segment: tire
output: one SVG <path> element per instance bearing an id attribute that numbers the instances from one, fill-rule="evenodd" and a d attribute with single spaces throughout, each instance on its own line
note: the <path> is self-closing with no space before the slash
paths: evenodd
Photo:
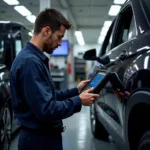
<path id="1" fill-rule="evenodd" d="M 0 125 L 0 150 L 9 150 L 10 147 L 11 137 L 12 124 L 11 115 L 10 107 L 7 105 L 2 109 L 0 121 L 1 122 Z"/>
<path id="2" fill-rule="evenodd" d="M 150 150 L 150 131 L 147 131 L 142 137 L 138 145 L 138 150 Z"/>
<path id="3" fill-rule="evenodd" d="M 91 128 L 93 136 L 98 139 L 103 140 L 108 140 L 108 135 L 109 135 L 105 128 L 104 127 L 98 120 L 95 109 L 95 105 L 93 104 L 90 108 L 90 114 Z"/>

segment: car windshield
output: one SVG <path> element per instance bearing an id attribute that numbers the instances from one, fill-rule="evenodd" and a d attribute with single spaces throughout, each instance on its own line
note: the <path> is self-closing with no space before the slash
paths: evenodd
<path id="1" fill-rule="evenodd" d="M 142 4 L 144 8 L 145 14 L 146 12 L 147 17 L 149 20 L 150 23 L 150 0 L 141 0 Z"/>

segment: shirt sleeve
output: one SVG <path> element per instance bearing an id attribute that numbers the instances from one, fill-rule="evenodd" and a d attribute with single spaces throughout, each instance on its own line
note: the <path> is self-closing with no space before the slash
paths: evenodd
<path id="1" fill-rule="evenodd" d="M 79 95 L 78 90 L 77 88 L 73 88 L 71 89 L 67 89 L 62 91 L 58 91 L 56 92 L 56 96 L 58 100 L 62 100 L 73 97 Z"/>
<path id="2" fill-rule="evenodd" d="M 51 83 L 46 81 L 46 76 L 44 68 L 41 63 L 36 60 L 32 59 L 28 59 L 25 63 L 22 69 L 21 74 L 21 81 L 23 85 L 24 93 L 25 98 L 29 106 L 33 112 L 39 120 L 45 122 L 49 122 L 63 119 L 68 117 L 74 114 L 75 113 L 80 111 L 81 107 L 81 101 L 79 96 L 77 96 L 61 101 L 57 101 L 53 96 L 51 87 Z"/>

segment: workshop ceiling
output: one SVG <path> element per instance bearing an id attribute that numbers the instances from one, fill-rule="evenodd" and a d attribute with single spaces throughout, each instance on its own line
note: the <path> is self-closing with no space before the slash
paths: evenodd
<path id="1" fill-rule="evenodd" d="M 52 8 L 60 9 L 58 10 L 64 9 L 68 10 L 69 19 L 73 25 L 75 31 L 76 30 L 81 30 L 86 44 L 97 44 L 98 38 L 100 34 L 101 29 L 104 24 L 105 20 L 112 20 L 115 18 L 108 15 L 108 10 L 109 12 L 110 7 L 113 3 L 113 0 L 51 0 L 50 3 Z M 33 29 L 33 24 L 31 23 L 14 9 L 14 6 L 9 5 L 2 0 L 0 0 L 0 20 L 5 21 L 18 21 L 22 23 L 30 29 Z M 23 5 L 31 11 L 33 15 L 37 16 L 40 10 L 40 0 L 18 0 L 20 3 L 20 5 Z M 72 42 L 76 44 L 77 42 L 72 29 Z"/>

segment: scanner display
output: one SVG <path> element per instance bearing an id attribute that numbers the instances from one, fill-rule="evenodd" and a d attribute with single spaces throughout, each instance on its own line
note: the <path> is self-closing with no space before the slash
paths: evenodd
<path id="1" fill-rule="evenodd" d="M 89 84 L 88 86 L 89 88 L 92 87 L 96 87 L 100 81 L 104 78 L 105 74 L 103 73 L 100 73 L 96 74 L 96 75 L 93 79 Z"/>
<path id="2" fill-rule="evenodd" d="M 108 82 L 110 82 L 112 86 L 113 90 L 120 89 L 120 91 L 124 92 L 125 90 L 125 88 L 122 82 L 119 78 L 117 74 L 114 72 L 108 72 L 104 71 L 106 72 L 98 71 L 100 72 L 97 72 L 93 78 L 91 80 L 83 89 L 81 92 L 83 92 L 83 91 L 88 89 L 92 87 L 95 88 L 90 92 L 92 93 L 96 93 L 96 94 L 100 93 L 100 92 L 105 86 Z"/>

